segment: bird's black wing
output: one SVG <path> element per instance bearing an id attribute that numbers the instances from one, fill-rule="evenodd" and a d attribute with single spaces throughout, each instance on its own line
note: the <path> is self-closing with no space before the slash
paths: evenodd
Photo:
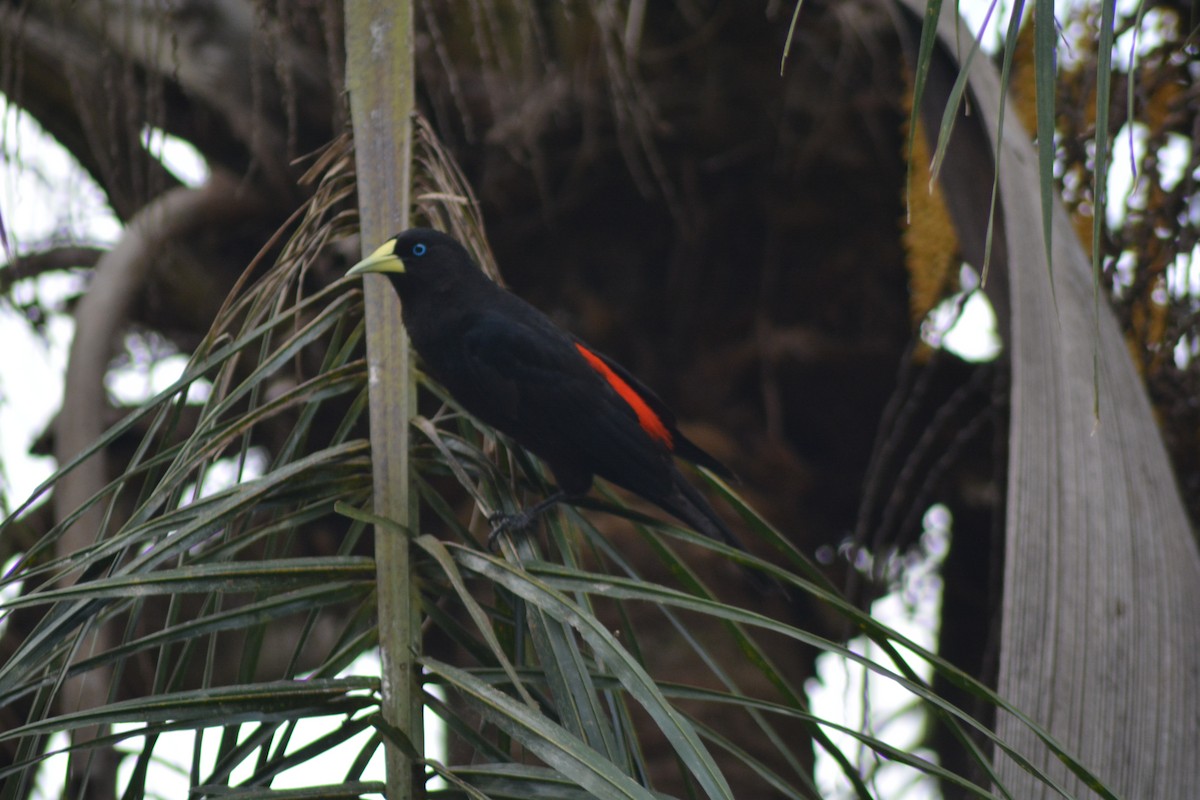
<path id="1" fill-rule="evenodd" d="M 564 484 L 568 475 L 597 474 L 641 494 L 650 496 L 667 490 L 669 450 L 648 435 L 636 410 L 583 355 L 574 340 L 541 316 L 507 313 L 502 309 L 476 313 L 460 331 L 461 359 L 453 375 L 441 379 L 467 410 L 501 430 L 544 459 Z"/>
<path id="2" fill-rule="evenodd" d="M 698 464 L 722 466 L 676 431 L 670 411 L 627 371 L 566 334 L 539 314 L 527 314 L 511 306 L 473 314 L 457 335 L 462 359 L 455 381 L 463 388 L 447 386 L 464 407 L 541 457 L 552 468 L 561 487 L 572 495 L 585 492 L 594 473 L 645 498 L 703 534 L 745 548 L 699 491 L 692 487 L 673 464 L 672 456 L 699 454 Z M 661 409 L 666 416 L 647 420 Z M 666 443 L 658 436 L 667 432 Z"/>
<path id="3" fill-rule="evenodd" d="M 728 480 L 737 480 L 732 471 L 716 458 L 701 448 L 681 433 L 677 428 L 675 414 L 654 392 L 620 364 L 602 353 L 595 351 L 576 338 L 576 344 L 585 348 L 604 363 L 607 367 L 635 392 L 663 423 L 672 436 L 672 449 L 673 454 L 693 463 L 707 468 L 716 474 Z"/>

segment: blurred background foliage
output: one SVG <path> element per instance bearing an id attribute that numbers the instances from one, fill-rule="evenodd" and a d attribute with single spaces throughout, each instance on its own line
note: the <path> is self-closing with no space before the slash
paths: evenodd
<path id="1" fill-rule="evenodd" d="M 915 686 L 930 712 L 919 763 L 947 797 L 987 794 L 1001 602 L 1009 368 L 1004 352 L 966 358 L 940 345 L 958 310 L 980 300 L 943 200 L 922 191 L 935 136 L 906 161 L 911 79 L 889 3 L 808 1 L 793 28 L 790 3 L 425 0 L 414 4 L 419 143 L 414 153 L 417 218 L 459 231 L 511 288 L 637 373 L 676 410 L 688 434 L 742 478 L 726 508 L 744 513 L 754 552 L 809 581 L 788 597 L 761 597 L 734 560 L 705 543 L 659 544 L 629 497 L 603 496 L 608 513 L 566 514 L 546 526 L 548 555 L 505 551 L 530 569 L 518 575 L 477 546 L 484 531 L 474 496 L 494 508 L 540 495 L 540 470 L 425 391 L 413 451 L 423 503 L 421 549 L 428 675 L 458 692 L 428 699 L 450 727 L 446 793 L 570 797 L 563 773 L 593 792 L 720 795 L 725 779 L 738 797 L 819 796 L 813 745 L 841 765 L 844 796 L 884 796 L 853 747 L 843 753 L 808 716 L 804 691 L 818 655 L 865 631 L 884 644 L 889 634 L 858 613 L 924 563 L 922 537 L 931 507 L 952 517 L 952 542 L 939 573 L 943 609 L 930 693 Z M 62 410 L 32 446 L 64 469 L 32 500 L 9 496 L 0 554 L 7 568 L 0 688 L 6 797 L 23 797 L 50 731 L 72 728 L 85 743 L 62 796 L 117 797 L 116 761 L 136 765 L 120 791 L 138 797 L 153 747 L 122 758 L 106 747 L 115 723 L 140 718 L 158 732 L 221 723 L 216 767 L 191 766 L 192 786 L 238 782 L 266 791 L 277 773 L 365 730 L 376 730 L 343 770 L 347 797 L 381 788 L 357 782 L 380 739 L 398 737 L 369 717 L 378 683 L 341 672 L 372 645 L 370 539 L 362 535 L 370 487 L 358 286 L 336 283 L 359 253 L 344 83 L 343 13 L 340 2 L 114 3 L 16 0 L 0 5 L 0 82 L 10 118 L 30 119 L 74 157 L 123 227 L 106 241 L 56 207 L 45 212 L 63 224 L 27 240 L 4 204 L 8 264 L 0 275 L 8 305 L 37 330 L 64 314 L 75 317 Z M 1200 508 L 1196 397 L 1197 96 L 1195 4 L 1150 1 L 1116 13 L 1112 95 L 1110 176 L 1131 173 L 1101 221 L 1101 293 L 1113 303 L 1149 392 L 1192 522 Z M 1091 242 L 1098 9 L 1082 2 L 1061 12 L 1054 179 L 1086 242 Z M 191 360 L 164 388 L 130 401 L 111 390 L 113 373 L 178 353 Z M 1014 113 L 1036 132 L 1031 24 L 1012 43 Z M 190 143 L 207 169 L 199 180 L 180 179 L 162 158 L 163 134 Z M 289 750 L 294 720 L 328 714 L 342 721 L 320 747 Z M 614 572 L 720 597 L 715 607 L 589 575 Z M 605 756 L 566 764 L 534 745 L 568 737 Z M 579 625 L 552 588 L 587 606 L 622 647 Z M 557 728 L 512 729 L 516 702 L 546 709 Z M 671 738 L 655 711 L 679 706 L 701 738 Z M 4 157 L 18 169 L 30 156 L 7 124 Z M 742 608 L 766 615 L 772 635 L 746 635 Z M 63 296 L 39 291 L 57 273 L 79 276 Z M 908 760 L 864 729 L 865 749 Z M 981 722 L 952 722 L 951 702 Z M 634 667 L 667 684 L 651 690 Z M 768 723 L 756 703 L 778 703 Z"/>

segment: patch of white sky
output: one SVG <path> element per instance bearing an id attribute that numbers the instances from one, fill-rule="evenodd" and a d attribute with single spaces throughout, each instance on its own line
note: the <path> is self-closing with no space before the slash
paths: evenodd
<path id="1" fill-rule="evenodd" d="M 0 339 L 6 343 L 6 357 L 0 360 L 0 465 L 5 509 L 21 502 L 54 471 L 53 459 L 29 454 L 32 441 L 46 429 L 61 401 L 62 382 L 74 326 L 66 307 L 86 286 L 82 272 L 57 271 L 20 279 L 20 267 L 7 300 L 0 303 Z M 73 243 L 109 247 L 119 238 L 121 226 L 102 192 L 85 170 L 32 119 L 0 96 L 0 205 L 11 249 L 19 255 Z M 154 349 L 136 334 L 127 341 L 127 368 L 112 373 L 107 388 L 120 402 L 136 402 L 169 386 L 181 374 L 186 358 Z M 186 185 L 199 185 L 209 176 L 205 161 L 190 145 L 155 129 L 146 129 L 143 143 Z M 35 327 L 30 318 L 35 306 L 50 312 Z"/>
<path id="2" fill-rule="evenodd" d="M 865 733 L 913 756 L 937 764 L 936 754 L 920 745 L 927 718 L 916 697 L 888 677 L 869 671 L 844 656 L 830 652 L 817 658 L 815 675 L 806 685 L 812 712 L 819 717 Z M 904 570 L 895 571 L 900 585 L 871 605 L 871 615 L 925 650 L 935 651 L 940 620 L 942 591 L 939 570 L 949 548 L 952 519 L 948 508 L 935 504 L 925 515 L 919 548 L 905 557 Z M 825 733 L 856 767 L 877 798 L 927 799 L 940 797 L 936 781 L 928 774 L 901 763 L 881 758 L 849 735 L 826 726 Z M 818 787 L 826 800 L 848 800 L 859 797 L 833 757 L 817 747 L 815 772 Z M 900 670 L 879 647 L 864 637 L 855 637 L 845 646 L 896 675 Z M 933 676 L 930 663 L 903 646 L 895 648 L 912 672 L 927 681 Z"/>
<path id="3" fill-rule="evenodd" d="M 22 500 L 53 471 L 53 459 L 28 455 L 34 438 L 44 429 L 61 402 L 62 381 L 73 325 L 64 305 L 83 288 L 83 278 L 79 274 L 57 272 L 15 282 L 6 301 L 0 302 L 0 340 L 5 341 L 6 355 L 0 362 L 0 465 L 3 469 L 5 509 Z M 95 183 L 29 118 L 0 100 L 0 154 L 0 208 L 11 245 L 18 253 L 60 244 L 69 231 L 87 230 L 90 241 L 109 244 L 118 238 L 120 227 Z M 24 310 L 37 301 L 50 312 L 37 330 Z"/>
<path id="4" fill-rule="evenodd" d="M 1135 166 L 1145 157 L 1150 138 L 1148 127 L 1135 119 L 1123 126 L 1116 136 L 1106 189 L 1108 201 L 1105 210 L 1105 219 L 1111 229 L 1120 229 L 1128 218 L 1144 211 L 1154 186 L 1144 176 L 1137 174 Z M 1149 9 L 1144 13 L 1141 24 L 1123 33 L 1114 46 L 1114 62 L 1125 70 L 1151 48 L 1167 37 L 1179 39 L 1178 16 L 1163 9 Z M 1164 304 L 1173 298 L 1200 298 L 1200 244 L 1189 251 L 1178 253 L 1165 270 L 1165 285 L 1153 288 L 1153 300 Z M 1158 184 L 1165 191 L 1173 191 L 1185 177 L 1200 181 L 1200 171 L 1186 175 L 1196 144 L 1190 137 L 1170 133 L 1154 154 L 1158 172 Z M 1133 284 L 1134 253 L 1121 253 L 1113 265 L 1116 292 L 1120 293 Z M 1173 356 L 1178 367 L 1183 368 L 1200 353 L 1200 342 L 1195 335 L 1185 335 L 1174 345 Z M 1181 213 L 1186 214 L 1191 225 L 1200 223 L 1200 198 L 1192 196 Z M 1193 80 L 1200 79 L 1200 63 L 1189 63 Z M 1137 6 L 1125 0 L 1117 7 L 1128 12 Z M 1128 103 L 1127 97 L 1113 97 L 1113 103 Z"/>

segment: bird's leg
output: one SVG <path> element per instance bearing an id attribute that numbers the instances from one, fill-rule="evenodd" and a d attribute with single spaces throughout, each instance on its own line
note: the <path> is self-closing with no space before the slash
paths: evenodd
<path id="1" fill-rule="evenodd" d="M 507 530 L 522 530 L 528 527 L 545 511 L 568 498 L 568 492 L 560 490 L 555 492 L 533 506 L 514 514 L 499 512 L 493 514 L 488 518 L 493 527 L 488 537 L 488 548 L 494 548 L 495 541 L 500 534 Z"/>

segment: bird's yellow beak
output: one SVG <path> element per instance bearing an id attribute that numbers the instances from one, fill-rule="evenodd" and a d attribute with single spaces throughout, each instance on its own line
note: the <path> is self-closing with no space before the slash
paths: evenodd
<path id="1" fill-rule="evenodd" d="M 356 264 L 346 272 L 347 276 L 369 273 L 405 273 L 405 264 L 395 253 L 395 238 L 386 242 L 368 256 Z"/>

